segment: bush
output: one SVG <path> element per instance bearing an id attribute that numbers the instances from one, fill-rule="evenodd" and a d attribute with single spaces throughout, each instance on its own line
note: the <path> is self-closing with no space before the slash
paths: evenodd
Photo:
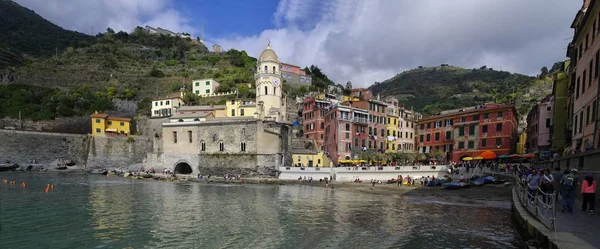
<path id="1" fill-rule="evenodd" d="M 155 67 L 153 67 L 149 73 L 150 76 L 153 77 L 161 78 L 165 76 L 165 74 L 160 70 Z"/>

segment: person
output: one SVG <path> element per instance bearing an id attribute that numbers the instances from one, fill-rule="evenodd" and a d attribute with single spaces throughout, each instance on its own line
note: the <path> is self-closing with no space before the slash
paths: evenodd
<path id="1" fill-rule="evenodd" d="M 465 178 L 463 174 L 461 174 L 460 177 L 460 182 L 466 182 Z"/>
<path id="2" fill-rule="evenodd" d="M 552 173 L 551 173 L 554 179 L 555 179 L 554 184 L 554 190 L 556 193 L 560 193 L 560 184 L 559 180 L 563 178 L 564 174 L 560 169 L 560 167 L 556 167 Z"/>
<path id="3" fill-rule="evenodd" d="M 575 199 L 575 191 L 577 187 L 577 180 L 575 176 L 577 169 L 571 169 L 569 173 L 565 175 L 561 181 L 561 191 L 562 201 L 563 207 L 561 211 L 562 212 L 568 211 L 569 213 L 573 213 L 573 206 Z"/>
<path id="4" fill-rule="evenodd" d="M 583 198 L 582 211 L 585 213 L 587 210 L 589 204 L 589 214 L 594 216 L 595 196 L 596 188 L 597 184 L 594 180 L 592 175 L 590 174 L 586 174 L 583 183 L 582 181 L 581 192 Z"/>
<path id="5" fill-rule="evenodd" d="M 528 176 L 527 181 L 529 188 L 529 199 L 531 203 L 533 203 L 535 199 L 537 189 L 538 189 L 540 181 L 540 172 L 534 169 L 532 170 L 532 174 Z"/>
<path id="6" fill-rule="evenodd" d="M 541 183 L 540 188 L 542 192 L 543 190 L 543 202 L 546 208 L 547 207 L 548 207 L 550 199 L 548 195 L 552 195 L 554 192 L 554 178 L 552 174 L 551 176 L 549 169 L 544 169 L 544 174 L 541 178 Z"/>

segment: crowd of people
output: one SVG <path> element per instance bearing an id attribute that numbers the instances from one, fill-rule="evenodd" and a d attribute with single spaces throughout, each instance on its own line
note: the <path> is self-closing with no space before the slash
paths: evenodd
<path id="1" fill-rule="evenodd" d="M 594 215 L 595 195 L 597 184 L 592 174 L 585 174 L 582 181 L 578 176 L 578 169 L 572 169 L 561 172 L 560 168 L 556 168 L 552 173 L 549 169 L 539 169 L 523 167 L 518 167 L 517 173 L 522 183 L 527 185 L 528 189 L 528 200 L 534 204 L 536 196 L 542 195 L 542 205 L 546 208 L 554 208 L 550 202 L 550 198 L 554 192 L 560 195 L 562 202 L 562 207 L 561 212 L 566 212 L 573 213 L 573 206 L 578 193 L 581 195 L 583 200 L 581 208 L 582 212 Z"/>

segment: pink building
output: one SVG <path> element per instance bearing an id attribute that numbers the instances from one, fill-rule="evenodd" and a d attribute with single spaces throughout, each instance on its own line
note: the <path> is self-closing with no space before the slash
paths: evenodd
<path id="1" fill-rule="evenodd" d="M 553 120 L 552 118 L 553 114 L 554 98 L 551 94 L 545 98 L 537 105 L 532 108 L 527 117 L 527 137 L 526 148 L 528 152 L 539 152 L 549 150 L 551 146 L 551 128 Z"/>
<path id="2" fill-rule="evenodd" d="M 325 115 L 326 111 L 330 109 L 331 103 L 326 100 L 320 100 L 313 98 L 309 98 L 304 99 L 302 106 L 303 126 L 303 130 L 302 128 L 304 138 L 309 139 L 314 139 L 319 147 L 317 148 L 323 149 L 323 144 L 325 136 Z"/>
<path id="3" fill-rule="evenodd" d="M 345 160 L 354 159 L 353 151 L 359 151 L 366 147 L 368 136 L 367 134 L 369 113 L 365 110 L 360 109 L 348 106 L 337 105 L 325 114 L 325 130 L 324 149 L 335 165 L 339 165 L 339 160 Z"/>

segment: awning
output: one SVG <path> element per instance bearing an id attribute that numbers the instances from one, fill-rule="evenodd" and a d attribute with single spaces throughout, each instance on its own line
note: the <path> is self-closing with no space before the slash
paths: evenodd
<path id="1" fill-rule="evenodd" d="M 483 160 L 484 158 L 480 156 L 476 156 L 478 157 L 473 157 L 473 160 Z"/>
<path id="2" fill-rule="evenodd" d="M 116 134 L 117 130 L 118 129 L 105 129 L 105 132 L 115 132 Z"/>
<path id="3" fill-rule="evenodd" d="M 461 159 L 464 161 L 469 161 L 473 160 L 473 157 L 465 157 Z"/>

